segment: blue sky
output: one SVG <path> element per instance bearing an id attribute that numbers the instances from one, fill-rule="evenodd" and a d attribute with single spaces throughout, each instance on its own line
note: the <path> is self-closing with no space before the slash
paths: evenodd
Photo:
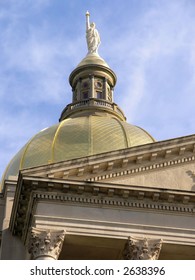
<path id="1" fill-rule="evenodd" d="M 9 161 L 16 153 L 34 134 L 47 127 L 57 123 L 61 112 L 66 105 L 71 102 L 71 89 L 68 82 L 69 74 L 85 56 L 87 52 L 85 37 L 85 14 L 88 9 L 91 15 L 90 20 L 95 22 L 101 37 L 101 43 L 99 53 L 116 73 L 118 78 L 117 84 L 115 88 L 115 102 L 124 110 L 128 122 L 143 127 L 157 140 L 163 140 L 193 134 L 195 130 L 195 115 L 194 111 L 195 93 L 195 0 L 187 0 L 92 0 L 0 0 L 0 143 L 0 178 Z"/>

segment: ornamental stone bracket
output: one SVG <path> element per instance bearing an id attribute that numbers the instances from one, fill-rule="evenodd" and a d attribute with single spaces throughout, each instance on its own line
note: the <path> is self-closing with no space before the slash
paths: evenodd
<path id="1" fill-rule="evenodd" d="M 151 239 L 145 238 L 129 237 L 129 238 L 125 245 L 123 253 L 123 258 L 126 260 L 157 260 L 159 257 L 162 245 L 162 239 Z"/>
<path id="2" fill-rule="evenodd" d="M 28 246 L 28 251 L 31 255 L 31 259 L 36 260 L 57 260 L 61 251 L 62 248 L 65 235 L 65 231 L 63 230 L 54 231 L 34 228 L 31 228 L 31 232 L 29 233 Z"/>

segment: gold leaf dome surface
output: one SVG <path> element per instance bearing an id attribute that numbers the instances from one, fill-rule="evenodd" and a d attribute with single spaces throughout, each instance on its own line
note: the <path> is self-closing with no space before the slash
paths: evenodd
<path id="1" fill-rule="evenodd" d="M 13 176 L 18 175 L 19 170 L 51 163 L 55 163 L 67 160 L 89 156 L 111 151 L 142 145 L 154 142 L 153 137 L 149 135 L 146 131 L 136 126 L 132 125 L 113 117 L 90 115 L 88 116 L 83 116 L 75 118 L 69 118 L 64 120 L 59 123 L 41 131 L 32 138 L 30 140 L 16 155 L 12 160 L 6 169 L 4 177 L 6 179 L 11 175 Z"/>

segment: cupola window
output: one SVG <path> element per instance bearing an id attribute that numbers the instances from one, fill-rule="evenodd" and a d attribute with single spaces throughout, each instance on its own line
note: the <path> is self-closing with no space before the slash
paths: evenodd
<path id="1" fill-rule="evenodd" d="M 98 99 L 102 99 L 103 98 L 102 93 L 101 91 L 98 91 L 96 92 L 97 96 Z"/>
<path id="2" fill-rule="evenodd" d="M 84 99 L 88 99 L 88 91 L 82 93 L 82 98 Z"/>
<path id="3" fill-rule="evenodd" d="M 82 85 L 82 89 L 86 89 L 90 87 L 89 86 L 88 82 L 83 82 Z"/>

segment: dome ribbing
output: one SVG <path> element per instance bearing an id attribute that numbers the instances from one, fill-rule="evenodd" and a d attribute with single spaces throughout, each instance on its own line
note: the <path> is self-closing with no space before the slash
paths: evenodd
<path id="1" fill-rule="evenodd" d="M 77 118 L 69 118 L 49 128 L 43 130 L 34 136 L 16 155 L 10 163 L 6 172 L 5 177 L 6 179 L 10 175 L 17 175 L 20 169 L 24 169 L 32 167 L 44 165 L 50 163 L 54 163 L 67 160 L 84 157 L 98 154 L 115 150 L 123 149 L 154 142 L 154 139 L 147 132 L 140 128 L 114 118 L 106 116 L 95 116 L 91 115 Z"/>

